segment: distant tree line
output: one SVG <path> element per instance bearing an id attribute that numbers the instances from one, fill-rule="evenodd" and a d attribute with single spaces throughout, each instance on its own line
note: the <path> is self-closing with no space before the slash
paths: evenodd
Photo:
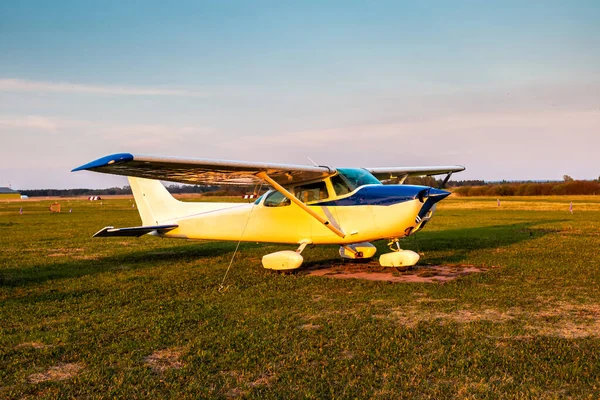
<path id="1" fill-rule="evenodd" d="M 453 191 L 460 196 L 527 196 L 550 195 L 593 195 L 600 194 L 600 181 L 591 181 L 566 179 L 562 182 L 503 182 L 495 184 L 489 184 L 482 186 L 467 186 L 459 187 Z"/>
<path id="2" fill-rule="evenodd" d="M 486 182 L 483 180 L 470 180 L 452 181 L 452 180 L 448 182 L 447 186 L 450 187 L 454 187 L 473 186 L 479 186 L 486 185 Z"/>
<path id="3" fill-rule="evenodd" d="M 428 175 L 423 177 L 408 177 L 405 182 L 405 184 L 416 185 L 420 185 L 433 187 L 440 188 L 443 182 L 443 179 L 437 179 Z M 487 183 L 483 180 L 465 180 L 457 181 L 449 180 L 446 185 L 448 187 L 476 186 L 481 186 Z"/>
<path id="4" fill-rule="evenodd" d="M 23 195 L 31 197 L 67 197 L 90 196 L 115 195 L 132 195 L 131 187 L 127 185 L 122 187 L 114 187 L 103 189 L 88 189 L 84 188 L 74 189 L 45 189 L 23 190 L 18 191 Z M 165 187 L 172 194 L 202 194 L 205 196 L 235 196 L 240 195 L 251 194 L 255 191 L 255 186 L 227 186 L 171 184 Z M 266 187 L 263 186 L 263 193 Z"/>
<path id="5" fill-rule="evenodd" d="M 66 197 L 89 196 L 114 195 L 129 195 L 133 194 L 129 185 L 121 187 L 114 187 L 103 189 L 88 189 L 84 188 L 74 189 L 46 189 L 20 190 L 20 194 L 32 197 L 42 197 L 53 196 Z M 171 184 L 166 187 L 169 192 L 173 194 L 200 193 L 208 193 L 220 190 L 219 186 L 193 185 L 185 185 Z"/>
<path id="6" fill-rule="evenodd" d="M 84 188 L 72 189 L 44 189 L 22 190 L 18 191 L 23 195 L 26 195 L 30 197 L 44 197 L 49 196 L 56 197 L 54 196 L 64 197 L 87 196 L 114 195 L 131 194 L 131 190 L 129 186 L 125 186 L 121 188 L 115 187 L 104 189 L 88 189 Z"/>
<path id="7" fill-rule="evenodd" d="M 491 183 L 480 180 L 449 181 L 446 186 L 450 188 L 456 188 L 452 191 L 461 196 L 524 196 L 547 195 L 591 195 L 600 194 L 600 179 L 592 181 L 576 180 L 565 174 L 563 181 L 547 182 L 510 182 L 504 181 L 496 183 Z M 32 197 L 68 197 L 114 195 L 132 195 L 130 186 L 124 186 L 101 189 L 45 189 L 21 190 L 20 194 Z M 171 194 L 201 194 L 205 196 L 235 196 L 253 193 L 257 189 L 253 186 L 219 186 L 171 184 L 165 187 Z M 441 187 L 443 180 L 430 177 L 409 177 L 404 184 L 421 185 L 435 187 Z M 261 194 L 265 192 L 266 187 L 262 186 Z"/>

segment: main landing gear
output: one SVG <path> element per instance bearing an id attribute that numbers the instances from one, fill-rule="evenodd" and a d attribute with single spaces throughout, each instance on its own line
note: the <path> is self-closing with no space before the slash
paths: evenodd
<path id="1" fill-rule="evenodd" d="M 262 263 L 264 268 L 279 271 L 287 271 L 299 268 L 303 262 L 303 258 L 300 254 L 309 243 L 302 243 L 296 251 L 286 250 L 268 254 L 262 257 Z"/>
<path id="2" fill-rule="evenodd" d="M 420 257 L 417 253 L 409 250 L 402 250 L 400 247 L 398 238 L 394 238 L 387 244 L 393 252 L 382 254 L 379 258 L 380 265 L 384 267 L 400 267 L 405 268 L 413 266 L 417 263 Z M 375 254 L 377 248 L 370 243 L 365 242 L 349 245 L 341 246 L 339 251 L 342 258 L 349 259 L 367 259 L 373 257 Z"/>
<path id="3" fill-rule="evenodd" d="M 303 258 L 301 253 L 309 243 L 302 243 L 296 251 L 287 250 L 275 252 L 262 257 L 263 268 L 279 271 L 288 271 L 297 269 L 303 264 Z M 382 254 L 379 258 L 379 262 L 381 266 L 386 267 L 407 268 L 415 265 L 421 256 L 410 250 L 401 250 L 399 243 L 399 239 L 394 238 L 387 244 L 393 252 Z M 340 246 L 339 253 L 342 258 L 356 260 L 372 258 L 376 252 L 376 247 L 370 243 L 365 242 Z"/>

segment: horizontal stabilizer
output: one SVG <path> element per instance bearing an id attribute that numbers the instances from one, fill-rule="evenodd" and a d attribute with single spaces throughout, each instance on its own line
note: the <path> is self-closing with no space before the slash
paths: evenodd
<path id="1" fill-rule="evenodd" d="M 178 225 L 158 225 L 156 226 L 145 226 L 137 227 L 117 228 L 111 227 L 113 226 L 105 227 L 92 236 L 95 237 L 122 237 L 129 236 L 138 237 L 150 233 L 154 232 L 159 233 L 164 233 L 174 229 L 178 227 Z"/>

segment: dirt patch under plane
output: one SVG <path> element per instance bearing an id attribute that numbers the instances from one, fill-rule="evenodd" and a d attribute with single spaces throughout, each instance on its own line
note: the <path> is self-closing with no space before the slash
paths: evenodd
<path id="1" fill-rule="evenodd" d="M 25 342 L 27 343 L 22 343 L 15 346 L 15 349 L 29 348 L 38 349 L 42 349 L 50 347 L 52 347 L 53 346 L 42 344 L 44 343 L 36 342 Z"/>
<path id="2" fill-rule="evenodd" d="M 342 279 L 361 279 L 375 281 L 400 282 L 433 283 L 443 283 L 474 273 L 479 273 L 487 271 L 494 267 L 483 267 L 471 265 L 417 265 L 400 271 L 395 268 L 383 267 L 376 261 L 371 261 L 366 263 L 356 263 L 342 262 L 327 264 L 316 264 L 302 270 L 300 273 L 304 275 L 315 276 L 319 276 Z"/>
<path id="3" fill-rule="evenodd" d="M 180 369 L 184 366 L 180 359 L 183 353 L 183 349 L 179 348 L 172 348 L 170 349 L 165 349 L 157 351 L 145 358 L 145 362 L 153 371 L 157 373 L 161 373 L 166 371 L 170 369 Z"/>
<path id="4" fill-rule="evenodd" d="M 70 363 L 66 364 L 60 364 L 56 366 L 51 367 L 46 371 L 42 373 L 33 374 L 28 377 L 28 381 L 31 383 L 38 383 L 48 381 L 57 381 L 64 380 L 72 378 L 78 374 L 80 370 L 84 368 L 83 365 L 76 363 Z"/>

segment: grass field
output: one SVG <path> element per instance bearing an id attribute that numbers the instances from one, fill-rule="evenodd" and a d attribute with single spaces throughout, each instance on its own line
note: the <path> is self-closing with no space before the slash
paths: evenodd
<path id="1" fill-rule="evenodd" d="M 264 270 L 259 263 L 262 254 L 294 246 L 242 244 L 222 290 L 218 290 L 237 243 L 190 242 L 149 237 L 137 238 L 91 239 L 92 234 L 106 225 L 136 226 L 140 220 L 129 198 L 99 201 L 63 200 L 61 214 L 50 214 L 47 201 L 0 203 L 0 398 L 537 398 L 600 398 L 600 197 L 591 197 L 502 198 L 498 208 L 495 198 L 451 198 L 440 203 L 436 216 L 424 231 L 404 241 L 403 247 L 423 252 L 421 264 L 467 264 L 492 267 L 487 273 L 473 274 L 445 284 L 390 283 L 278 274 Z M 337 261 L 336 247 L 305 249 L 305 263 Z M 384 242 L 376 243 L 381 252 L 387 249 Z M 569 202 L 573 201 L 575 213 L 569 214 Z"/>

